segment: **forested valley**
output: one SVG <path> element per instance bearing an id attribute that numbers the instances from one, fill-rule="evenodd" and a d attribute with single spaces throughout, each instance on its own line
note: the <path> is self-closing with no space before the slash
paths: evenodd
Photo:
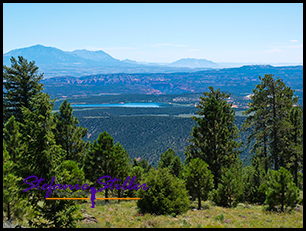
<path id="1" fill-rule="evenodd" d="M 3 66 L 3 220 L 20 227 L 64 228 L 83 227 L 218 227 L 280 227 L 303 227 L 303 110 L 293 89 L 278 77 L 268 73 L 259 77 L 259 83 L 253 88 L 247 108 L 239 117 L 228 100 L 232 94 L 210 85 L 206 91 L 199 95 L 196 107 L 163 107 L 155 109 L 142 109 L 134 110 L 126 108 L 91 109 L 73 108 L 69 100 L 61 100 L 60 105 L 47 93 L 43 92 L 42 76 L 34 61 L 28 61 L 20 56 L 11 58 L 11 66 Z M 114 187 L 110 186 L 96 195 L 97 198 L 105 197 L 103 201 L 96 200 L 96 208 L 91 207 L 89 188 L 84 194 L 70 188 L 62 189 L 63 184 L 80 185 L 101 188 L 98 178 L 109 176 L 123 179 L 136 176 L 135 185 L 146 184 L 149 188 L 145 190 L 123 190 L 123 180 Z M 30 176 L 37 176 L 37 184 L 29 190 L 25 180 Z M 64 199 L 48 200 L 46 196 L 47 185 L 52 192 L 51 197 Z M 77 201 L 66 199 L 78 197 Z"/>

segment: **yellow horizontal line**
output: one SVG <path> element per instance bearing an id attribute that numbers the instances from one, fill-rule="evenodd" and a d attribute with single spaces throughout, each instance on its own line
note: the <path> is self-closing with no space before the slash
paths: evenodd
<path id="1" fill-rule="evenodd" d="M 92 198 L 46 198 L 46 200 L 89 200 Z M 101 200 L 138 200 L 141 198 L 96 198 L 94 199 Z"/>

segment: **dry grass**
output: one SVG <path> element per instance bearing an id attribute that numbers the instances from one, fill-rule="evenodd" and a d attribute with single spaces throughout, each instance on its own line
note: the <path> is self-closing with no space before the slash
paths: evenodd
<path id="1" fill-rule="evenodd" d="M 296 227 L 303 228 L 303 206 L 300 207 L 300 211 L 293 211 L 289 213 L 264 212 L 263 206 L 255 205 L 250 205 L 250 208 L 246 208 L 244 204 L 240 204 L 235 208 L 224 208 L 216 206 L 209 202 L 204 202 L 203 207 L 206 209 L 198 210 L 190 210 L 183 214 L 177 216 L 163 215 L 139 214 L 136 203 L 138 201 L 122 201 L 118 203 L 114 201 L 103 206 L 104 201 L 94 208 L 90 208 L 91 203 L 86 203 L 79 206 L 83 209 L 84 213 L 94 216 L 99 221 L 96 223 L 88 223 L 80 222 L 79 226 L 83 228 L 106 227 L 126 228 L 157 227 L 172 227 L 174 228 L 179 227 L 229 227 L 242 228 L 246 227 L 275 228 L 285 227 L 287 228 Z M 196 203 L 191 204 L 196 208 Z"/>
<path id="2" fill-rule="evenodd" d="M 189 209 L 186 213 L 175 216 L 175 214 L 171 215 L 162 215 L 140 214 L 137 207 L 137 201 L 116 201 L 112 200 L 105 206 L 105 201 L 99 200 L 95 200 L 96 204 L 95 208 L 91 208 L 91 201 L 87 200 L 79 203 L 80 211 L 85 217 L 89 217 L 88 222 L 82 221 L 78 223 L 78 227 L 87 228 L 100 228 L 104 227 L 127 228 L 155 227 L 164 228 L 168 227 L 175 228 L 185 227 L 198 228 L 214 227 L 243 228 L 250 228 L 254 227 L 267 228 L 303 228 L 303 206 L 298 210 L 294 210 L 290 212 L 281 213 L 264 211 L 263 206 L 259 205 L 249 205 L 249 207 L 244 204 L 240 204 L 235 208 L 226 208 L 215 206 L 212 202 L 208 201 L 202 202 L 202 210 Z M 25 217 L 25 221 L 18 223 L 27 227 L 27 220 Z M 197 200 L 190 205 L 197 208 Z M 103 197 L 101 194 L 96 197 Z M 302 192 L 300 197 L 303 197 Z"/>

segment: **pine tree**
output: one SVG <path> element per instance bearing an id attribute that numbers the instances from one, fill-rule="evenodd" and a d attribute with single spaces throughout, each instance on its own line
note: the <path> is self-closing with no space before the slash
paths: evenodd
<path id="1" fill-rule="evenodd" d="M 294 208 L 299 195 L 299 190 L 294 184 L 292 176 L 289 171 L 282 167 L 278 170 L 269 170 L 268 175 L 267 187 L 268 189 L 266 192 L 266 199 L 265 203 L 269 204 L 268 205 L 268 210 L 272 210 L 275 209 L 275 206 L 281 206 L 280 210 L 283 212 L 286 206 L 287 208 L 290 207 L 290 210 Z"/>
<path id="2" fill-rule="evenodd" d="M 26 152 L 21 156 L 21 160 L 24 166 L 22 170 L 23 179 L 34 174 L 38 179 L 42 178 L 46 182 L 50 183 L 53 178 L 61 174 L 63 170 L 59 171 L 65 157 L 65 152 L 55 142 L 53 131 L 55 126 L 54 119 L 52 111 L 53 107 L 53 101 L 51 101 L 49 95 L 40 92 L 31 98 L 30 104 L 32 111 L 24 107 L 22 111 L 24 120 L 23 129 L 23 141 L 26 146 Z M 38 227 L 75 227 L 78 217 L 75 217 L 76 210 L 75 207 L 75 201 L 66 202 L 68 201 L 51 201 L 45 199 L 46 192 L 42 190 L 32 189 L 24 193 L 29 199 L 29 201 L 34 210 L 35 216 L 31 222 L 32 222 L 31 226 Z M 28 189 L 27 185 L 24 184 L 23 189 Z M 41 206 L 39 202 L 43 201 Z"/>
<path id="3" fill-rule="evenodd" d="M 179 177 L 181 172 L 183 169 L 183 164 L 179 156 L 176 156 L 176 154 L 174 150 L 170 148 L 161 155 L 160 160 L 158 163 L 158 167 L 156 168 L 168 168 L 171 174 L 172 174 L 177 177 Z"/>
<path id="4" fill-rule="evenodd" d="M 16 165 L 13 159 L 7 150 L 7 146 L 5 141 L 3 139 L 3 211 L 8 221 L 11 221 L 15 219 L 21 220 L 26 215 L 29 210 L 28 204 L 26 200 L 21 197 L 21 192 L 20 188 L 19 183 L 22 179 L 21 177 L 17 175 L 16 169 Z"/>
<path id="5" fill-rule="evenodd" d="M 264 163 L 266 163 L 264 159 L 259 157 L 259 155 L 255 155 L 252 159 L 252 162 L 251 166 L 248 166 L 243 169 L 244 194 L 244 196 L 245 201 L 252 203 L 258 203 L 256 202 L 264 203 L 266 197 L 265 193 L 265 189 L 264 185 L 266 181 L 266 175 L 267 175 Z"/>
<path id="6" fill-rule="evenodd" d="M 59 145 L 56 145 L 54 138 L 53 130 L 55 126 L 54 121 L 52 110 L 54 100 L 50 100 L 50 95 L 40 92 L 35 95 L 30 102 L 30 106 L 33 108 L 32 111 L 27 108 L 23 107 L 24 124 L 22 125 L 24 132 L 23 137 L 23 141 L 27 145 L 27 150 L 23 156 L 22 155 L 22 160 L 24 164 L 26 172 L 24 172 L 24 177 L 32 175 L 40 176 L 40 177 L 48 179 L 49 174 L 53 171 L 55 172 L 57 167 L 61 162 L 64 158 L 64 154 L 62 150 Z"/>
<path id="7" fill-rule="evenodd" d="M 169 167 L 171 162 L 174 158 L 175 156 L 175 151 L 173 149 L 169 148 L 169 149 L 164 152 L 166 153 L 161 154 L 160 160 L 158 164 L 158 167 L 161 168 L 165 168 Z"/>
<path id="8" fill-rule="evenodd" d="M 138 195 L 141 199 L 137 201 L 137 206 L 142 213 L 161 214 L 180 214 L 185 212 L 188 210 L 190 202 L 188 196 L 188 194 L 183 181 L 175 177 L 171 174 L 167 168 L 160 168 L 157 170 L 151 169 L 147 177 L 143 181 L 149 188 L 146 190 L 138 189 Z"/>
<path id="9" fill-rule="evenodd" d="M 39 67 L 35 66 L 35 61 L 29 62 L 21 56 L 18 56 L 18 61 L 13 57 L 11 57 L 11 67 L 3 66 L 3 123 L 6 123 L 9 118 L 13 115 L 18 122 L 23 122 L 23 115 L 21 110 L 22 106 L 31 109 L 30 100 L 34 95 L 42 90 L 42 85 L 39 81 L 43 79 L 43 74 L 38 74 L 38 68 Z"/>
<path id="10" fill-rule="evenodd" d="M 70 200 L 56 200 L 48 202 L 52 204 L 49 208 L 52 212 L 43 212 L 43 218 L 49 221 L 52 221 L 52 227 L 61 228 L 65 227 L 66 228 L 75 228 L 77 221 L 82 219 L 81 215 L 79 211 L 79 206 L 76 201 Z M 80 169 L 75 161 L 69 160 L 64 160 L 60 165 L 57 170 L 55 177 L 55 181 L 53 185 L 59 184 L 63 185 L 64 184 L 77 185 L 82 186 L 85 182 L 84 176 L 84 172 Z M 52 197 L 75 197 L 74 195 L 78 193 L 80 190 L 75 192 L 71 192 L 72 196 L 60 196 L 59 193 L 63 193 L 67 195 L 70 190 L 69 188 L 64 191 L 58 190 L 52 192 Z M 89 192 L 86 193 L 89 194 Z"/>
<path id="11" fill-rule="evenodd" d="M 282 79 L 273 79 L 273 75 L 269 74 L 268 76 L 267 74 L 262 78 L 259 76 L 261 83 L 256 86 L 251 97 L 251 101 L 249 104 L 249 109 L 244 113 L 247 115 L 254 111 L 254 116 L 250 116 L 245 120 L 244 128 L 252 128 L 252 133 L 250 138 L 258 139 L 253 149 L 256 150 L 262 145 L 263 149 L 261 147 L 258 153 L 259 156 L 265 158 L 265 170 L 267 171 L 269 165 L 273 164 L 275 170 L 282 166 L 286 167 L 286 157 L 283 151 L 286 149 L 288 136 L 291 130 L 291 125 L 289 119 L 289 112 L 292 108 L 294 103 L 296 103 L 298 98 L 293 96 L 294 91 L 289 87 L 286 86 Z"/>
<path id="12" fill-rule="evenodd" d="M 11 159 L 14 163 L 15 167 L 21 166 L 20 165 L 20 155 L 21 157 L 23 150 L 24 152 L 24 145 L 22 142 L 22 136 L 20 132 L 19 133 L 20 128 L 19 123 L 16 121 L 14 116 L 11 116 L 7 122 L 4 126 L 3 133 L 3 137 L 5 144 L 6 142 L 7 150 L 8 152 L 11 157 Z"/>
<path id="13" fill-rule="evenodd" d="M 59 112 L 55 112 L 54 116 L 56 125 L 55 129 L 53 130 L 55 137 L 56 143 L 59 144 L 66 153 L 66 160 L 73 160 L 78 163 L 83 164 L 84 156 L 89 146 L 89 142 L 85 143 L 85 141 L 81 138 L 85 138 L 87 132 L 87 128 L 83 128 L 80 126 L 76 126 L 79 122 L 77 118 L 73 116 L 73 110 L 69 103 L 65 100 L 59 107 Z"/>
<path id="14" fill-rule="evenodd" d="M 290 117 L 289 117 L 292 128 L 288 138 L 289 142 L 289 145 L 287 146 L 289 150 L 289 155 L 287 155 L 288 161 L 287 159 L 287 163 L 288 163 L 286 167 L 288 167 L 293 177 L 295 183 L 297 187 L 299 183 L 298 180 L 298 172 L 302 170 L 303 168 L 303 110 L 301 106 L 296 106 L 298 107 L 292 107 L 290 111 Z"/>
<path id="15" fill-rule="evenodd" d="M 130 168 L 128 173 L 130 177 L 131 178 L 136 177 L 136 178 L 133 185 L 140 184 L 142 184 L 139 182 L 142 182 L 144 178 L 144 176 L 145 170 L 140 166 L 132 166 L 134 167 Z M 133 198 L 137 197 L 138 191 L 132 190 L 125 190 L 123 193 L 124 196 L 128 197 Z"/>
<path id="16" fill-rule="evenodd" d="M 172 160 L 169 167 L 170 173 L 175 176 L 179 178 L 182 178 L 182 174 L 183 168 L 184 168 L 183 163 L 181 159 L 177 154 Z"/>
<path id="17" fill-rule="evenodd" d="M 196 195 L 196 196 L 198 200 L 198 209 L 201 209 L 201 200 L 207 200 L 209 191 L 213 188 L 213 176 L 208 168 L 208 164 L 203 161 L 202 159 L 198 158 L 197 158 L 189 161 L 189 162 L 185 167 L 183 173 L 186 183 L 186 187 L 190 194 L 192 195 Z"/>
<path id="18" fill-rule="evenodd" d="M 198 123 L 194 127 L 191 133 L 191 139 L 188 140 L 192 143 L 187 147 L 185 155 L 187 156 L 185 161 L 187 164 L 190 159 L 199 158 L 205 161 L 209 166 L 209 168 L 214 176 L 214 188 L 216 188 L 221 179 L 221 167 L 229 167 L 236 159 L 240 152 L 237 149 L 242 145 L 234 140 L 238 138 L 238 128 L 234 125 L 235 113 L 234 109 L 230 109 L 232 104 L 228 104 L 225 99 L 231 95 L 222 92 L 218 89 L 214 91 L 213 87 L 209 87 L 210 92 L 204 92 L 204 97 L 200 96 L 200 100 L 197 106 L 198 109 L 197 114 L 200 116 L 192 118 Z"/>
<path id="19" fill-rule="evenodd" d="M 131 160 L 128 153 L 124 148 L 118 141 L 114 146 L 114 165 L 113 176 L 119 179 L 121 179 L 121 182 L 118 183 L 121 187 L 123 183 L 122 180 L 127 178 L 130 171 L 130 164 Z M 116 191 L 119 199 L 123 193 L 122 194 L 122 189 L 120 189 Z M 120 202 L 120 201 L 121 200 L 117 201 Z"/>
<path id="20" fill-rule="evenodd" d="M 108 175 L 115 178 L 115 163 L 114 144 L 113 139 L 110 134 L 105 131 L 99 135 L 97 140 L 94 141 L 85 157 L 85 163 L 84 170 L 86 179 L 87 179 L 94 183 L 95 188 L 100 188 L 100 186 L 97 182 L 98 179 L 103 176 Z M 110 189 L 106 187 L 105 192 L 105 197 L 108 198 Z M 105 202 L 109 202 L 106 199 Z"/>
<path id="21" fill-rule="evenodd" d="M 258 109 L 258 114 L 254 115 L 249 115 L 246 119 L 241 130 L 241 131 L 248 130 L 252 133 L 248 136 L 247 148 L 250 144 L 253 139 L 257 140 L 256 141 L 253 146 L 253 147 L 250 152 L 255 153 L 254 157 L 253 158 L 257 157 L 261 159 L 262 160 L 265 172 L 267 173 L 269 168 L 271 167 L 271 156 L 269 152 L 269 143 L 268 136 L 270 129 L 267 125 L 267 119 L 264 119 L 267 115 L 265 111 L 261 109 Z M 259 100 L 259 104 L 263 101 Z M 254 110 L 246 110 L 250 112 Z"/>
<path id="22" fill-rule="evenodd" d="M 151 168 L 155 168 L 151 165 L 149 165 L 148 161 L 146 159 L 142 159 L 137 163 L 136 159 L 134 158 L 133 162 L 134 161 L 133 167 L 134 166 L 139 166 L 143 168 L 145 173 L 148 173 L 149 172 Z"/>
<path id="23" fill-rule="evenodd" d="M 221 181 L 218 185 L 218 188 L 211 191 L 209 196 L 211 200 L 215 202 L 217 205 L 225 207 L 235 207 L 241 200 L 243 196 L 243 192 L 242 171 L 242 162 L 237 160 L 235 164 L 228 168 L 223 168 L 222 171 L 222 176 Z"/>
<path id="24" fill-rule="evenodd" d="M 4 164 L 3 166 L 4 170 L 3 174 L 4 184 L 3 190 L 4 196 L 4 209 L 7 213 L 8 219 L 9 221 L 12 217 L 21 220 L 23 216 L 25 216 L 27 210 L 29 210 L 26 201 L 24 194 L 20 188 L 23 182 L 21 177 L 23 165 L 24 164 L 21 160 L 22 154 L 23 156 L 26 150 L 23 142 L 22 144 L 22 136 L 20 132 L 20 123 L 16 121 L 14 116 L 11 116 L 7 122 L 4 126 L 3 133 L 3 146 L 4 144 L 3 157 Z"/>

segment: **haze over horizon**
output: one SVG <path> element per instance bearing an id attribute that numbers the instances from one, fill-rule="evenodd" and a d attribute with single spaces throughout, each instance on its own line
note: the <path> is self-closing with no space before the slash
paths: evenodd
<path id="1" fill-rule="evenodd" d="M 113 57 L 106 52 L 102 50 L 94 50 L 94 51 L 86 49 L 76 49 L 71 51 L 67 51 L 61 50 L 67 53 L 67 54 L 77 52 L 83 52 L 83 51 L 87 52 L 87 58 L 94 60 L 93 57 L 95 56 L 94 53 L 100 52 L 111 59 L 114 59 L 119 61 L 123 61 L 129 63 L 146 64 L 150 64 L 154 65 L 155 64 L 165 66 L 163 65 L 170 66 L 168 65 L 179 67 L 183 67 L 196 68 L 203 67 L 201 62 L 205 62 L 204 65 L 205 67 L 210 62 L 212 66 L 208 65 L 209 67 L 214 68 L 238 67 L 244 65 L 272 65 L 278 66 L 303 65 L 303 62 L 295 63 L 282 62 L 278 63 L 256 62 L 213 62 L 213 60 L 202 59 L 192 58 L 183 58 L 176 60 L 172 63 L 168 62 L 154 62 L 138 61 L 132 60 L 128 58 L 120 60 Z M 13 53 L 12 57 L 13 56 L 16 58 L 15 56 L 19 55 L 23 56 L 22 52 L 28 49 L 32 49 L 36 47 L 48 48 L 57 49 L 61 49 L 55 47 L 49 46 L 45 46 L 41 44 L 37 44 L 32 46 L 28 47 L 14 49 L 6 53 L 3 53 L 3 57 L 9 55 L 7 54 Z M 47 59 L 51 57 L 49 55 L 45 54 Z M 34 61 L 42 61 L 39 59 L 37 60 L 34 57 Z M 29 61 L 32 61 L 31 57 Z"/>
<path id="2" fill-rule="evenodd" d="M 116 59 L 122 60 L 127 59 L 139 62 L 171 63 L 184 58 L 206 59 L 215 62 L 272 63 L 303 63 L 303 4 L 291 3 L 268 3 L 248 3 L 244 4 L 240 3 L 219 4 L 205 3 L 195 4 L 179 3 L 175 4 L 171 3 L 144 3 L 140 4 L 132 3 L 88 3 L 65 3 L 3 3 L 3 54 L 15 49 L 33 46 L 39 44 L 56 48 L 66 51 L 80 50 L 84 49 L 93 51 L 102 50 Z"/>

